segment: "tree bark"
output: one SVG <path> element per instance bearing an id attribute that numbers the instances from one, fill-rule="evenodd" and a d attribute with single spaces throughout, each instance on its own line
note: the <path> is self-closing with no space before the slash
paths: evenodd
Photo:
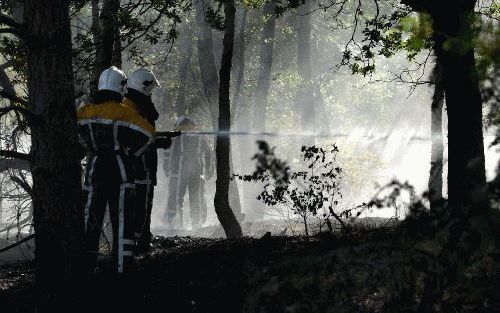
<path id="1" fill-rule="evenodd" d="M 298 7 L 298 11 L 296 28 L 297 34 L 297 62 L 298 72 L 301 78 L 301 82 L 297 90 L 295 101 L 295 106 L 300 113 L 301 123 L 301 127 L 303 131 L 317 131 L 319 126 L 321 131 L 329 132 L 328 121 L 324 114 L 324 103 L 319 84 L 313 77 L 312 52 L 311 38 L 312 34 L 312 26 L 311 22 L 312 12 L 312 0 L 306 0 L 303 4 Z"/>
<path id="2" fill-rule="evenodd" d="M 213 50 L 213 41 L 212 30 L 205 20 L 205 15 L 204 6 L 202 1 L 195 1 L 194 5 L 196 9 L 196 18 L 199 29 L 199 34 L 197 43 L 199 63 L 204 93 L 208 103 L 214 131 L 218 130 L 219 102 L 219 77 L 217 76 L 217 72 Z M 230 180 L 230 203 L 238 216 L 238 218 L 241 218 L 241 207 L 239 193 L 236 182 Z M 230 150 L 229 162 L 230 172 L 233 169 L 232 154 Z M 234 25 L 233 27 L 233 38 L 234 36 Z M 233 18 L 233 25 L 234 23 L 234 16 Z"/>
<path id="3" fill-rule="evenodd" d="M 236 80 L 234 91 L 232 107 L 234 113 L 233 116 L 233 122 L 237 122 L 239 131 L 251 131 L 251 113 L 248 106 L 244 106 L 241 100 L 241 89 L 243 85 L 245 77 L 245 51 L 246 47 L 245 42 L 245 31 L 248 18 L 248 8 L 242 4 L 241 16 L 237 34 L 235 37 L 235 47 L 233 59 L 234 63 L 233 70 Z M 238 139 L 240 173 L 246 173 L 250 170 L 249 165 L 249 158 L 246 157 L 252 144 L 252 139 L 247 136 L 243 136 Z M 241 205 L 240 210 L 245 209 L 245 219 L 251 218 L 252 213 L 250 204 L 252 203 L 252 198 L 247 190 L 242 189 L 240 194 L 243 201 L 240 201 Z M 231 182 L 235 185 L 236 185 L 236 182 Z"/>
<path id="4" fill-rule="evenodd" d="M 114 34 L 113 51 L 111 64 L 119 68 L 122 68 L 122 54 L 121 56 L 122 50 L 121 41 L 119 29 L 120 28 L 116 27 L 114 29 Z"/>
<path id="5" fill-rule="evenodd" d="M 6 68 L 10 67 L 10 61 L 6 63 L 1 65 L 0 68 L 0 86 L 4 92 L 6 92 L 13 97 L 17 97 L 14 87 L 11 80 L 8 76 L 6 72 Z M 11 100 L 11 104 L 13 104 L 12 102 Z"/>
<path id="6" fill-rule="evenodd" d="M 90 93 L 93 97 L 97 91 L 99 78 L 100 74 L 106 69 L 111 67 L 114 53 L 114 45 L 118 26 L 117 15 L 120 4 L 120 0 L 104 0 L 103 2 L 98 21 L 96 21 L 98 6 L 99 1 L 93 0 L 92 3 L 92 15 L 93 19 L 92 23 L 94 32 L 94 42 L 96 50 L 96 55 L 91 77 L 90 88 Z"/>
<path id="7" fill-rule="evenodd" d="M 434 39 L 437 62 L 442 65 L 443 82 L 448 116 L 448 201 L 454 215 L 469 217 L 485 213 L 489 205 L 486 185 L 483 132 L 482 125 L 482 104 L 476 68 L 472 37 L 471 21 L 474 7 L 467 8 L 465 4 L 449 7 L 445 10 L 432 13 L 434 24 Z"/>
<path id="8" fill-rule="evenodd" d="M 238 31 L 235 37 L 235 52 L 233 57 L 234 61 L 233 71 L 236 77 L 236 82 L 234 90 L 233 101 L 233 113 L 239 110 L 241 90 L 242 85 L 244 80 L 245 62 L 245 31 L 248 13 L 248 8 L 244 6 L 242 10 L 240 23 Z"/>
<path id="9" fill-rule="evenodd" d="M 72 290 L 71 285 L 78 286 L 77 276 L 79 272 L 82 253 L 84 230 L 84 220 L 81 202 L 81 171 L 79 158 L 74 95 L 69 7 L 70 1 L 60 0 L 25 0 L 24 27 L 33 39 L 26 43 L 27 49 L 27 67 L 30 108 L 43 122 L 31 128 L 31 169 L 33 181 L 33 199 L 35 235 L 36 289 L 40 294 L 40 304 L 39 311 L 53 310 L 72 300 L 66 293 Z"/>
<path id="10" fill-rule="evenodd" d="M 230 177 L 230 168 L 229 164 L 230 156 L 230 140 L 229 136 L 217 136 L 216 143 L 217 171 L 216 190 L 214 202 L 216 213 L 228 238 L 242 237 L 242 230 L 229 204 L 228 196 Z M 219 114 L 218 121 L 219 129 L 225 131 L 230 131 L 231 127 L 230 92 L 230 82 L 232 59 L 233 56 L 235 8 L 234 0 L 224 0 L 224 15 L 225 13 L 224 26 L 223 51 L 221 61 L 221 68 L 219 74 L 220 81 L 219 86 Z"/>
<path id="11" fill-rule="evenodd" d="M 276 18 L 274 13 L 276 5 L 274 1 L 270 1 L 263 6 L 262 17 L 265 21 L 262 31 L 260 55 L 260 68 L 255 96 L 255 100 L 253 116 L 253 129 L 256 131 L 265 131 L 266 110 L 268 102 L 268 98 L 270 82 L 270 77 L 272 68 L 274 43 Z"/>
<path id="12" fill-rule="evenodd" d="M 443 143 L 442 120 L 442 116 L 444 97 L 444 91 L 442 79 L 442 70 L 440 65 L 436 63 L 433 73 L 434 87 L 434 92 L 431 107 L 431 136 L 432 140 L 431 155 L 431 166 L 428 184 L 430 207 L 431 210 L 438 210 L 442 208 L 443 202 L 442 187 L 443 189 L 443 181 L 442 177 L 443 173 L 443 156 L 444 148 Z"/>
<path id="13" fill-rule="evenodd" d="M 215 131 L 217 126 L 218 110 L 218 89 L 219 83 L 213 50 L 212 30 L 205 20 L 205 14 L 203 1 L 193 1 L 196 11 L 196 18 L 199 29 L 197 44 L 199 64 L 205 97 L 208 101 L 210 110 L 212 123 Z"/>
<path id="14" fill-rule="evenodd" d="M 190 28 L 188 31 L 183 37 L 180 43 L 179 47 L 182 52 L 183 56 L 179 65 L 178 70 L 178 79 L 179 87 L 176 100 L 176 112 L 177 116 L 181 116 L 186 114 L 187 109 L 186 100 L 185 102 L 186 94 L 186 84 L 187 74 L 191 63 L 191 59 L 193 48 L 192 32 Z"/>

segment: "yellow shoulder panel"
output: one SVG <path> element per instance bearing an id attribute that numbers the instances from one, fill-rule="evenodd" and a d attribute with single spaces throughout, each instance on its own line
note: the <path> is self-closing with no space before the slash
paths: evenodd
<path id="1" fill-rule="evenodd" d="M 123 108 L 123 115 L 121 120 L 137 126 L 143 129 L 153 135 L 155 134 L 155 129 L 153 125 L 151 124 L 144 118 L 134 109 L 128 106 L 122 104 Z"/>
<path id="2" fill-rule="evenodd" d="M 77 114 L 77 119 L 89 119 L 96 118 L 114 120 L 119 120 L 122 114 L 121 111 L 123 106 L 119 103 L 114 101 L 110 101 L 99 104 L 88 104 L 78 109 Z"/>
<path id="3" fill-rule="evenodd" d="M 136 106 L 129 99 L 130 104 L 127 105 L 113 101 L 110 101 L 96 105 L 94 104 L 87 104 L 77 109 L 77 120 L 86 119 L 106 119 L 127 122 L 143 129 L 153 135 L 155 134 L 155 128 L 134 109 L 130 105 Z"/>
<path id="4" fill-rule="evenodd" d="M 133 101 L 129 99 L 124 97 L 123 100 L 122 104 L 138 112 L 138 110 L 137 106 Z"/>

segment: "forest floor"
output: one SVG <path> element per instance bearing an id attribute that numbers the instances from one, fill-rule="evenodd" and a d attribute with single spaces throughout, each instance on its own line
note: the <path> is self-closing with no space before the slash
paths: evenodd
<path id="1" fill-rule="evenodd" d="M 233 240 L 193 237 L 154 237 L 152 253 L 137 260 L 137 271 L 125 278 L 118 278 L 110 273 L 110 260 L 104 256 L 100 261 L 99 270 L 82 295 L 90 305 L 89 311 L 120 310 L 149 312 L 162 308 L 170 312 L 272 312 L 420 312 L 425 268 L 429 267 L 401 242 L 407 242 L 407 233 L 398 226 L 383 228 L 359 230 L 349 235 L 327 233 L 307 239 L 302 236 L 272 236 L 270 232 L 259 238 L 249 237 Z M 485 256 L 470 272 L 465 283 L 447 289 L 443 302 L 435 311 L 472 312 L 500 312 L 498 274 L 491 258 Z M 31 263 L 0 266 L 0 312 L 34 312 L 34 301 L 33 268 Z M 472 287 L 476 291 L 479 287 L 480 293 L 469 292 Z"/>

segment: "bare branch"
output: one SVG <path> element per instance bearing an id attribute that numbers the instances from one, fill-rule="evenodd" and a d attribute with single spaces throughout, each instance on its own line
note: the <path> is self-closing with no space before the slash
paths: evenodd
<path id="1" fill-rule="evenodd" d="M 24 190 L 33 198 L 33 195 L 32 188 L 27 181 L 19 177 L 13 175 L 11 176 L 10 177 L 13 182 L 14 182 Z"/>
<path id="2" fill-rule="evenodd" d="M 0 156 L 6 157 L 9 158 L 13 158 L 28 161 L 30 160 L 30 154 L 15 151 L 7 150 L 0 150 Z"/>
<path id="3" fill-rule="evenodd" d="M 16 21 L 14 19 L 7 15 L 2 13 L 0 13 L 0 24 L 3 24 L 9 26 L 13 28 L 17 28 L 18 30 L 22 30 L 23 26 L 23 24 Z"/>
<path id="4" fill-rule="evenodd" d="M 28 105 L 28 101 L 19 97 L 18 96 L 4 90 L 0 90 L 0 97 L 2 97 L 10 100 L 16 103 L 20 104 L 24 107 Z M 19 112 L 23 114 L 27 114 L 29 113 L 26 109 L 19 106 L 15 106 L 18 107 L 20 109 Z M 3 113 L 5 108 L 0 108 L 0 115 L 1 115 L 5 114 Z M 26 111 L 24 112 L 20 111 L 22 110 Z"/>
<path id="5" fill-rule="evenodd" d="M 0 25 L 2 24 L 10 27 L 8 28 L 0 29 L 0 34 L 3 33 L 10 33 L 15 35 L 19 37 L 20 38 L 25 38 L 25 33 L 24 29 L 23 24 L 16 21 L 7 15 L 2 13 L 0 13 Z"/>
<path id="6" fill-rule="evenodd" d="M 26 160 L 20 159 L 14 158 L 16 159 L 8 158 L 1 158 L 0 161 L 0 173 L 1 173 L 7 170 L 24 170 L 29 171 L 30 169 L 30 165 L 28 161 Z"/>
<path id="7" fill-rule="evenodd" d="M 36 236 L 33 234 L 32 234 L 19 241 L 8 246 L 4 247 L 0 249 L 0 253 L 2 253 L 18 246 L 30 240 Z"/>

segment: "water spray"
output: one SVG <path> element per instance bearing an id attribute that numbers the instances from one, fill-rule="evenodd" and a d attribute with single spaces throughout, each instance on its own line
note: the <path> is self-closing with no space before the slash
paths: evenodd
<path id="1" fill-rule="evenodd" d="M 304 137 L 327 138 L 347 138 L 352 136 L 351 134 L 339 133 L 295 132 L 266 132 L 244 131 L 161 131 L 155 133 L 159 137 L 176 137 L 180 135 L 187 136 L 244 136 L 267 137 Z M 354 136 L 359 137 L 376 140 L 388 140 L 391 135 L 382 136 L 368 135 Z M 430 141 L 431 137 L 411 136 L 409 140 L 416 141 Z"/>

